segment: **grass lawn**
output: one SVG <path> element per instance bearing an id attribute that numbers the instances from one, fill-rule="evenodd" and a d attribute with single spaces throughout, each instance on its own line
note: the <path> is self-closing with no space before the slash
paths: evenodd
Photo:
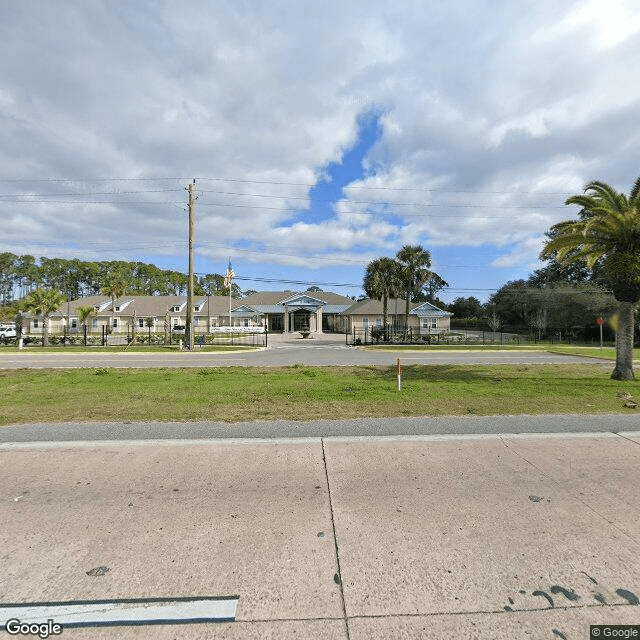
<path id="1" fill-rule="evenodd" d="M 396 351 L 412 350 L 415 351 L 445 351 L 458 350 L 467 351 L 471 350 L 488 351 L 502 351 L 513 350 L 518 351 L 527 350 L 544 351 L 547 349 L 539 345 L 531 345 L 527 344 L 517 345 L 511 345 L 489 344 L 485 345 L 477 344 L 451 344 L 431 345 L 416 344 L 412 345 L 368 345 L 362 348 L 369 350 Z"/>
<path id="2" fill-rule="evenodd" d="M 0 370 L 0 424 L 48 421 L 179 421 L 212 420 L 229 422 L 262 419 L 299 419 L 434 415 L 630 412 L 622 395 L 640 393 L 637 382 L 610 381 L 610 366 L 591 365 L 483 366 L 412 365 L 403 368 L 403 391 L 398 393 L 395 367 L 308 367 L 300 365 L 278 368 L 140 369 Z"/>
<path id="3" fill-rule="evenodd" d="M 555 353 L 571 355 L 586 356 L 609 359 L 615 361 L 616 353 L 614 347 L 603 347 L 601 350 L 600 347 L 560 346 L 550 346 L 544 349 L 550 353 Z M 634 349 L 633 360 L 640 360 L 640 349 Z"/>

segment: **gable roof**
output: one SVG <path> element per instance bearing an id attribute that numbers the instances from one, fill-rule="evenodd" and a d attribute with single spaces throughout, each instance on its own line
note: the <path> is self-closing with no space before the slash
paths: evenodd
<path id="1" fill-rule="evenodd" d="M 342 315 L 383 315 L 383 301 L 379 300 L 366 298 L 357 302 L 342 312 Z M 452 313 L 442 310 L 427 302 L 422 303 L 410 303 L 410 315 L 437 317 L 446 317 L 453 316 Z M 387 310 L 389 315 L 404 315 L 406 308 L 406 303 L 405 299 L 389 298 Z"/>
<path id="2" fill-rule="evenodd" d="M 312 292 L 260 291 L 243 298 L 242 302 L 252 307 L 256 308 L 263 305 L 280 305 L 278 311 L 283 312 L 283 302 L 299 296 L 305 296 L 322 302 L 326 304 L 337 305 L 335 304 L 348 305 L 353 304 L 353 299 L 331 292 Z"/>
<path id="3" fill-rule="evenodd" d="M 418 304 L 412 309 L 411 308 L 410 314 L 421 316 L 438 317 L 452 317 L 454 314 L 450 312 L 440 309 L 431 303 L 426 301 Z"/>

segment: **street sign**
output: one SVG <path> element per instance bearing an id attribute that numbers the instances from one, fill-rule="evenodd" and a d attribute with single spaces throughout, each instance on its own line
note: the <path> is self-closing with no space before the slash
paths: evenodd
<path id="1" fill-rule="evenodd" d="M 601 327 L 604 323 L 606 321 L 602 318 L 598 318 L 597 321 L 597 325 L 598 323 Z"/>

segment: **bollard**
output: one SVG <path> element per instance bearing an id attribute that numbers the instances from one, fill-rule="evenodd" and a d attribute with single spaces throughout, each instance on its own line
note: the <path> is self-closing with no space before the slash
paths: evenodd
<path id="1" fill-rule="evenodd" d="M 179 339 L 179 350 L 182 350 L 183 348 L 183 343 L 182 339 Z"/>
<path id="2" fill-rule="evenodd" d="M 18 348 L 19 350 L 23 349 L 23 339 L 21 336 L 18 341 Z"/>

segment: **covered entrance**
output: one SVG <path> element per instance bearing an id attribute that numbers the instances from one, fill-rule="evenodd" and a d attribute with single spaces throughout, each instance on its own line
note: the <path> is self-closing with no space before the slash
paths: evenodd
<path id="1" fill-rule="evenodd" d="M 311 322 L 310 324 L 311 311 L 307 309 L 298 309 L 291 313 L 292 327 L 292 331 L 310 331 Z"/>
<path id="2" fill-rule="evenodd" d="M 310 296 L 302 294 L 298 294 L 283 302 L 285 308 L 284 319 L 284 333 L 292 332 L 305 331 L 313 333 L 322 333 L 322 309 L 324 302 Z"/>

